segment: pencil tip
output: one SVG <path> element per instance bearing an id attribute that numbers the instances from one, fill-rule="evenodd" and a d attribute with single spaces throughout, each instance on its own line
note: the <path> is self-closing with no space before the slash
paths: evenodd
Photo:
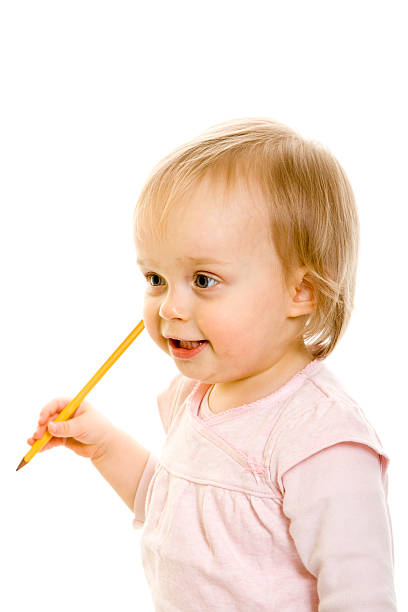
<path id="1" fill-rule="evenodd" d="M 26 465 L 28 463 L 23 459 L 25 458 L 23 458 L 20 463 L 16 470 L 17 471 Z"/>

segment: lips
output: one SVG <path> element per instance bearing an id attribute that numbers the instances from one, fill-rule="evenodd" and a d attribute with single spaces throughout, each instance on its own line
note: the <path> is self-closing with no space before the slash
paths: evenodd
<path id="1" fill-rule="evenodd" d="M 173 358 L 183 360 L 189 360 L 195 358 L 203 351 L 205 351 L 205 348 L 208 343 L 208 340 L 192 341 L 187 341 L 181 340 L 174 338 L 168 338 L 169 346 L 170 353 Z"/>

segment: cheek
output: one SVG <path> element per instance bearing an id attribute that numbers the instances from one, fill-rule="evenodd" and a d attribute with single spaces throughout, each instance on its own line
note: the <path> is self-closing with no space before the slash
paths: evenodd
<path id="1" fill-rule="evenodd" d="M 247 323 L 240 313 L 239 309 L 235 309 L 234 311 L 229 313 L 223 308 L 222 316 L 215 317 L 212 322 L 210 331 L 215 349 L 224 354 L 224 356 L 233 356 L 243 347 L 245 342 L 242 333 L 242 329 L 246 327 Z"/>
<path id="2" fill-rule="evenodd" d="M 145 298 L 143 312 L 143 319 L 146 329 L 151 337 L 156 341 L 160 335 L 159 320 L 157 313 L 157 309 L 153 303 L 152 300 Z"/>
<path id="3" fill-rule="evenodd" d="M 222 314 L 213 318 L 211 329 L 215 343 L 219 343 L 220 350 L 222 349 L 225 355 L 233 355 L 242 351 L 249 353 L 256 351 L 260 344 L 266 341 L 268 336 L 273 335 L 273 331 L 276 327 L 277 307 L 277 300 L 268 298 L 263 300 L 254 296 L 245 300 L 239 299 L 235 300 L 232 309 L 222 308 Z"/>
<path id="4" fill-rule="evenodd" d="M 151 303 L 145 298 L 143 308 L 143 316 L 146 327 L 147 327 L 151 320 L 153 316 L 153 311 Z"/>

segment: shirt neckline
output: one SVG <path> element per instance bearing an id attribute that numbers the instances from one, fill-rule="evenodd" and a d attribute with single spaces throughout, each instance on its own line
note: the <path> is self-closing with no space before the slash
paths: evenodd
<path id="1" fill-rule="evenodd" d="M 212 413 L 208 405 L 208 415 L 206 415 L 205 420 L 223 420 L 231 415 L 235 415 L 240 412 L 255 408 L 266 403 L 276 403 L 281 401 L 291 395 L 303 384 L 305 379 L 312 375 L 322 367 L 325 360 L 316 358 L 295 374 L 284 384 L 270 394 L 251 402 L 242 404 L 219 413 Z M 215 385 L 211 383 L 202 383 L 198 381 L 188 398 L 188 402 L 189 408 L 193 415 L 199 418 L 198 416 L 200 405 L 210 388 Z"/>

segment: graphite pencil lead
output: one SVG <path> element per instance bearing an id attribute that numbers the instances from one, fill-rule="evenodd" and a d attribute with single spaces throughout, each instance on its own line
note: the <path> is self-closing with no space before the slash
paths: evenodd
<path id="1" fill-rule="evenodd" d="M 20 463 L 16 470 L 17 471 L 26 465 L 28 463 L 23 459 L 25 458 L 23 458 Z"/>

